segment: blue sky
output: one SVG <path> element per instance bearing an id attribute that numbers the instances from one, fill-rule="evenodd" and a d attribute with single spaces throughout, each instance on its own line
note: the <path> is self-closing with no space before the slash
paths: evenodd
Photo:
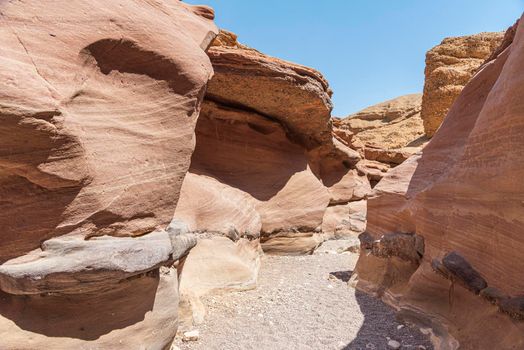
<path id="1" fill-rule="evenodd" d="M 215 9 L 217 26 L 235 32 L 239 37 L 239 41 L 267 54 L 309 66 L 321 71 L 328 80 L 333 90 L 334 116 L 344 116 L 376 103 L 405 94 L 421 92 L 423 87 L 425 52 L 446 37 L 478 33 L 482 31 L 502 31 L 514 23 L 524 9 L 524 0 L 309 0 L 187 0 L 188 3 L 210 5 Z"/>

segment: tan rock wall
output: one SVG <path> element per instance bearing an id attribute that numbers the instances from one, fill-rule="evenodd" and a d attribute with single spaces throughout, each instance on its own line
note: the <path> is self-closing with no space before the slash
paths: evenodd
<path id="1" fill-rule="evenodd" d="M 421 115 L 424 125 L 425 135 L 432 137 L 443 121 L 453 103 L 464 87 L 482 64 L 502 42 L 504 32 L 499 33 L 483 33 L 467 36 L 446 38 L 438 45 L 427 52 L 426 57 L 425 80 Z"/>

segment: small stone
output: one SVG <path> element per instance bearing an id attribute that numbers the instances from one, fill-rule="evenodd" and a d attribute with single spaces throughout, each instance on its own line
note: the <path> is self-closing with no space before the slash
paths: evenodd
<path id="1" fill-rule="evenodd" d="M 170 350 L 180 350 L 180 348 L 176 345 L 173 344 Z"/>
<path id="2" fill-rule="evenodd" d="M 480 295 L 493 304 L 498 305 L 502 301 L 508 298 L 509 297 L 496 288 L 488 286 L 484 289 L 480 291 Z"/>
<path id="3" fill-rule="evenodd" d="M 348 286 L 353 288 L 357 288 L 356 287 L 358 283 L 358 275 L 355 273 L 353 273 L 350 278 L 348 282 Z"/>
<path id="4" fill-rule="evenodd" d="M 442 260 L 442 263 L 447 270 L 467 288 L 476 294 L 480 294 L 480 291 L 488 287 L 487 283 L 484 279 L 471 265 L 465 258 L 458 253 L 454 251 L 452 251 L 445 256 Z"/>
<path id="5" fill-rule="evenodd" d="M 360 251 L 360 245 L 358 242 L 358 244 L 350 246 L 351 247 L 348 247 L 346 251 L 350 252 L 351 253 L 359 253 Z"/>
<path id="6" fill-rule="evenodd" d="M 404 325 L 398 325 L 397 328 L 397 330 L 400 330 L 404 328 Z"/>
<path id="7" fill-rule="evenodd" d="M 327 288 L 332 289 L 334 288 L 333 285 L 329 284 L 327 287 Z"/>
<path id="8" fill-rule="evenodd" d="M 500 301 L 500 311 L 507 313 L 511 317 L 518 320 L 524 320 L 524 295 L 519 297 L 513 297 L 504 299 Z"/>
<path id="9" fill-rule="evenodd" d="M 425 346 L 421 345 L 420 344 L 417 348 L 417 350 L 427 350 L 427 348 Z"/>
<path id="10" fill-rule="evenodd" d="M 199 338 L 199 331 L 197 330 L 191 330 L 193 331 L 188 331 L 183 333 L 183 335 L 182 340 L 186 342 L 191 341 L 197 341 Z"/>
<path id="11" fill-rule="evenodd" d="M 390 349 L 394 349 L 395 350 L 400 349 L 401 345 L 398 341 L 393 340 L 389 340 L 391 341 L 388 341 L 388 346 Z"/>

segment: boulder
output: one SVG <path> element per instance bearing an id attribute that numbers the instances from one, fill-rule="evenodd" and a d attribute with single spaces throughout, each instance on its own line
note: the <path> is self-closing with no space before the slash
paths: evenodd
<path id="1" fill-rule="evenodd" d="M 200 298 L 206 295 L 234 291 L 248 290 L 256 288 L 259 268 L 260 268 L 262 251 L 258 240 L 251 241 L 244 238 L 234 241 L 225 237 L 212 236 L 208 238 L 203 237 L 199 239 L 197 245 L 192 249 L 183 263 L 183 267 L 180 276 L 180 314 L 182 330 L 189 329 L 193 326 L 203 322 L 207 310 Z"/>
<path id="2" fill-rule="evenodd" d="M 187 255 L 180 277 L 180 291 L 182 295 L 194 295 L 201 296 L 211 292 L 254 289 L 256 285 L 260 263 L 261 251 L 258 241 L 252 241 L 242 238 L 235 242 L 225 237 L 200 238 L 197 244 Z"/>
<path id="3" fill-rule="evenodd" d="M 313 232 L 281 232 L 270 235 L 263 235 L 261 238 L 261 245 L 264 252 L 269 254 L 278 255 L 307 255 L 312 254 L 315 250 L 327 238 L 324 234 Z"/>
<path id="4" fill-rule="evenodd" d="M 322 226 L 322 232 L 337 239 L 344 239 L 348 237 L 355 237 L 359 234 L 365 231 L 366 225 L 367 200 L 361 200 L 359 201 L 353 201 L 346 204 L 329 206 L 325 211 Z"/>

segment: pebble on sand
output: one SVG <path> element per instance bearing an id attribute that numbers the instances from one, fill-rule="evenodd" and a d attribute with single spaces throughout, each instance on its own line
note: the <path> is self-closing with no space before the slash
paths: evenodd
<path id="1" fill-rule="evenodd" d="M 398 341 L 394 340 L 389 340 L 388 342 L 388 346 L 390 349 L 394 349 L 395 350 L 400 349 L 401 345 Z"/>
<path id="2" fill-rule="evenodd" d="M 183 333 L 183 335 L 182 340 L 186 342 L 189 341 L 197 341 L 199 338 L 199 331 L 197 330 L 191 330 L 193 331 L 188 331 Z"/>

